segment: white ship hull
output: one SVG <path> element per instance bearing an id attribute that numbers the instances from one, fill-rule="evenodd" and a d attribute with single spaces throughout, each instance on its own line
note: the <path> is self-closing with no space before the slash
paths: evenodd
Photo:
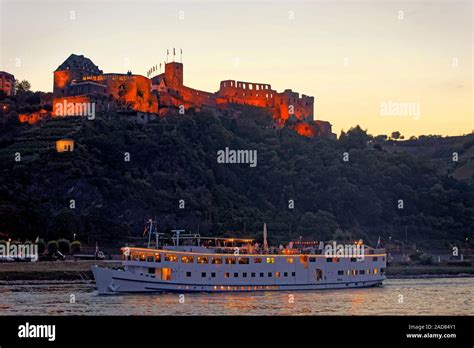
<path id="1" fill-rule="evenodd" d="M 175 292 L 183 293 L 188 292 L 239 292 L 262 291 L 303 291 L 314 290 L 337 289 L 360 288 L 375 287 L 382 286 L 385 277 L 380 277 L 373 280 L 332 283 L 304 284 L 288 284 L 248 285 L 237 284 L 222 286 L 213 285 L 191 284 L 178 284 L 147 279 L 143 277 L 130 272 L 98 267 L 93 267 L 92 270 L 96 280 L 96 284 L 99 294 L 140 293 Z"/>
<path id="2" fill-rule="evenodd" d="M 322 255 L 254 255 L 208 254 L 200 252 L 187 252 L 172 250 L 143 249 L 137 248 L 123 262 L 124 270 L 118 270 L 96 267 L 91 268 L 100 294 L 128 293 L 178 292 L 283 291 L 359 288 L 381 286 L 385 277 L 386 258 L 384 253 L 368 255 L 364 258 L 342 257 L 329 258 Z"/>

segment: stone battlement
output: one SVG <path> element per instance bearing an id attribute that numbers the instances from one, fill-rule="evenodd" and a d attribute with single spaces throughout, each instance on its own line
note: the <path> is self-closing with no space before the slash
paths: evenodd
<path id="1" fill-rule="evenodd" d="M 314 113 L 314 97 L 300 94 L 289 89 L 279 92 L 271 88 L 271 84 L 230 80 L 221 81 L 218 92 L 208 92 L 192 88 L 184 85 L 184 64 L 176 62 L 165 63 L 165 72 L 150 78 L 140 75 L 130 74 L 104 73 L 89 59 L 83 56 L 71 55 L 54 73 L 54 97 L 60 99 L 81 95 L 100 94 L 110 97 L 117 101 L 119 105 L 126 105 L 128 109 L 163 115 L 171 108 L 178 108 L 181 112 L 191 108 L 198 110 L 204 109 L 229 110 L 233 104 L 248 105 L 268 109 L 279 128 L 288 125 L 304 136 L 323 136 L 332 137 L 330 122 L 318 121 L 313 121 Z M 290 118 L 295 118 L 296 122 L 287 123 Z"/>

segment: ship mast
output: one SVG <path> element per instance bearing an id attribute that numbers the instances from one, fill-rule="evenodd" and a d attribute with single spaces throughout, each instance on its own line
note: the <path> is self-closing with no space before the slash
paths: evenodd
<path id="1" fill-rule="evenodd" d="M 268 250 L 267 232 L 267 227 L 265 222 L 264 224 L 263 229 L 263 246 L 265 251 Z"/>
<path id="2" fill-rule="evenodd" d="M 150 248 L 152 240 L 151 240 L 153 233 L 155 236 L 155 247 L 158 248 L 159 246 L 159 237 L 160 235 L 164 235 L 164 233 L 159 233 L 157 227 L 157 221 L 155 220 L 149 219 L 146 225 L 145 226 L 145 230 L 144 234 L 148 233 L 148 242 L 147 247 Z"/>

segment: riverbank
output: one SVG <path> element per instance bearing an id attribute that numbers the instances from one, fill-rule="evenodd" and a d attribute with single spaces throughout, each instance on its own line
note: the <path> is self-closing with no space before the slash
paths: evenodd
<path id="1" fill-rule="evenodd" d="M 0 282 L 32 280 L 78 281 L 93 281 L 93 276 L 90 268 L 95 265 L 103 267 L 117 268 L 121 266 L 121 261 L 108 261 L 82 260 L 80 261 L 53 261 L 31 262 L 20 263 L 14 262 L 4 263 L 0 263 Z M 420 265 L 414 264 L 402 265 L 398 264 L 388 266 L 386 270 L 387 277 L 392 279 L 401 278 L 419 278 L 442 277 L 459 277 L 474 276 L 474 266 L 438 265 Z"/>
<path id="2" fill-rule="evenodd" d="M 441 277 L 457 277 L 474 276 L 474 266 L 467 266 L 445 265 L 424 265 L 411 264 L 407 265 L 396 265 L 388 266 L 386 270 L 386 276 L 389 278 L 418 278 Z"/>
<path id="3" fill-rule="evenodd" d="M 30 262 L 16 262 L 0 263 L 0 281 L 35 280 L 56 280 L 71 281 L 80 280 L 84 281 L 93 280 L 91 267 L 95 265 L 103 267 L 109 267 L 113 268 L 121 266 L 121 261 L 116 261 L 83 260 L 79 261 L 52 261 Z"/>

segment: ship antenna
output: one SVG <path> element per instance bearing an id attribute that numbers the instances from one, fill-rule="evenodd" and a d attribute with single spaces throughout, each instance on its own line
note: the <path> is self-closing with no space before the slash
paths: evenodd
<path id="1" fill-rule="evenodd" d="M 151 236 L 153 232 L 153 220 L 151 219 L 149 219 L 148 224 L 149 222 L 148 229 L 148 248 L 150 248 L 151 240 Z"/>

